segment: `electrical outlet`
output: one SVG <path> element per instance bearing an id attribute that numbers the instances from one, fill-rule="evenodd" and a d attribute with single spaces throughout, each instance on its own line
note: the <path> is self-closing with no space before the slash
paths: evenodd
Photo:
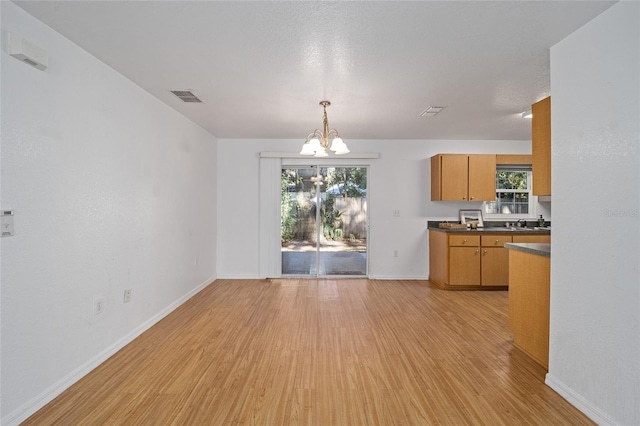
<path id="1" fill-rule="evenodd" d="M 131 300 L 132 290 L 130 289 L 125 289 L 124 292 L 124 303 L 129 303 Z"/>
<path id="2" fill-rule="evenodd" d="M 398 249 L 394 250 L 393 255 L 393 257 L 397 258 L 398 256 L 398 250 L 396 250 Z"/>
<path id="3" fill-rule="evenodd" d="M 94 306 L 93 304 L 94 310 L 94 315 L 99 315 L 103 313 L 104 311 L 104 298 L 100 297 L 96 297 L 95 299 L 94 297 Z"/>
<path id="4" fill-rule="evenodd" d="M 393 217 L 400 217 L 400 211 L 398 210 L 393 210 Z"/>

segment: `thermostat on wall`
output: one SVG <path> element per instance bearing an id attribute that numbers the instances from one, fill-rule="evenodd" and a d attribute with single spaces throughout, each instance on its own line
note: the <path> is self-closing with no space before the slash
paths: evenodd
<path id="1" fill-rule="evenodd" d="M 14 212 L 9 210 L 1 210 L 1 231 L 2 229 L 1 237 L 9 237 L 14 235 L 14 224 L 13 220 L 14 216 Z"/>

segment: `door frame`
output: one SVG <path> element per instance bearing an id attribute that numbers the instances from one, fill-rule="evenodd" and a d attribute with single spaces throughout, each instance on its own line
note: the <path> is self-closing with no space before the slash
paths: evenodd
<path id="1" fill-rule="evenodd" d="M 371 161 L 366 161 L 353 159 L 329 158 L 314 158 L 304 157 L 302 158 L 282 158 L 280 166 L 280 170 L 287 168 L 304 168 L 302 167 L 316 168 L 316 173 L 322 168 L 328 168 L 332 167 L 341 168 L 353 167 L 366 168 L 367 172 L 367 187 L 366 236 L 366 249 L 365 274 L 361 276 L 319 275 L 319 263 L 320 251 L 318 246 L 316 250 L 316 276 L 287 274 L 286 277 L 297 278 L 353 278 L 357 277 L 365 278 L 369 278 L 370 262 L 371 258 L 370 230 L 371 190 Z M 278 259 L 278 264 L 276 268 L 280 273 L 280 277 L 282 277 L 282 257 L 280 248 Z M 278 229 L 278 235 L 281 235 L 281 218 L 279 215 L 276 225 Z M 281 193 L 277 198 L 278 210 L 280 212 Z M 278 180 L 278 188 L 280 188 L 280 183 Z M 318 208 L 316 220 L 319 214 Z"/>

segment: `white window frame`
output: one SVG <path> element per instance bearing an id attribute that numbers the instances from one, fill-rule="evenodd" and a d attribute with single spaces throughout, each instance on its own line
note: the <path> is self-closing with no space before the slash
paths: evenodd
<path id="1" fill-rule="evenodd" d="M 499 189 L 497 187 L 497 173 L 502 170 L 515 171 L 522 171 L 527 172 L 527 192 L 529 193 L 528 202 L 528 214 L 513 214 L 491 213 L 487 213 L 490 201 L 486 201 L 482 203 L 483 214 L 485 219 L 509 220 L 514 219 L 529 219 L 537 217 L 536 215 L 534 198 L 532 190 L 532 173 L 531 168 L 526 166 L 498 165 L 496 171 L 496 194 L 499 192 L 524 192 L 522 191 Z"/>

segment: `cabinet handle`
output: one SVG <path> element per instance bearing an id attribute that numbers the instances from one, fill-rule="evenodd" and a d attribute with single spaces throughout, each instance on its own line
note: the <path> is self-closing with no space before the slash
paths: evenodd
<path id="1" fill-rule="evenodd" d="M 466 197 L 462 197 L 463 200 L 466 200 Z"/>
<path id="2" fill-rule="evenodd" d="M 495 243 L 496 241 L 496 244 L 498 244 L 500 240 L 498 239 L 496 239 Z"/>
<path id="3" fill-rule="evenodd" d="M 470 200 L 473 200 L 474 198 L 475 197 L 470 197 Z"/>
<path id="4" fill-rule="evenodd" d="M 484 250 L 483 253 L 483 255 L 486 255 L 487 254 L 487 250 Z"/>
<path id="5" fill-rule="evenodd" d="M 480 251 L 478 248 L 476 251 L 476 254 L 480 253 Z"/>
<path id="6" fill-rule="evenodd" d="M 465 239 L 464 238 L 463 243 L 466 243 L 467 241 L 467 239 Z"/>

